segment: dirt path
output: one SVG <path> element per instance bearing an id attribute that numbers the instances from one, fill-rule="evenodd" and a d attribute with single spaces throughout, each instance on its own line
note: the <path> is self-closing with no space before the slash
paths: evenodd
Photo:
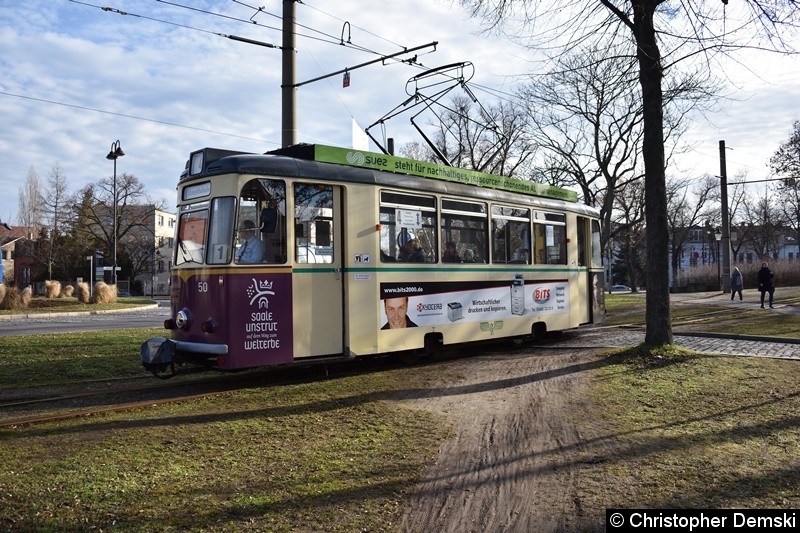
<path id="1" fill-rule="evenodd" d="M 458 366 L 457 371 L 463 378 L 444 388 L 432 389 L 428 398 L 404 400 L 417 407 L 439 414 L 452 421 L 455 435 L 443 445 L 435 463 L 428 468 L 421 483 L 409 496 L 408 508 L 402 518 L 401 532 L 494 532 L 605 531 L 605 511 L 585 505 L 579 482 L 586 459 L 599 451 L 595 439 L 589 451 L 574 421 L 585 413 L 581 395 L 590 381 L 590 370 L 600 363 L 590 350 L 543 350 L 534 348 L 508 352 L 495 352 L 445 363 Z M 584 432 L 593 425 L 581 423 Z"/>

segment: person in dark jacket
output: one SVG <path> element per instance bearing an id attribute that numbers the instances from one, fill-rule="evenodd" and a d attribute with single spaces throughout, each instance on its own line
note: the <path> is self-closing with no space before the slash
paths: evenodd
<path id="1" fill-rule="evenodd" d="M 733 301 L 736 293 L 738 292 L 740 301 L 744 300 L 743 299 L 743 277 L 738 267 L 734 267 L 731 273 L 731 280 L 730 284 L 731 294 L 731 301 Z"/>
<path id="2" fill-rule="evenodd" d="M 761 308 L 764 308 L 765 293 L 769 293 L 769 307 L 773 309 L 773 299 L 775 287 L 774 284 L 774 275 L 768 267 L 767 262 L 763 262 L 761 268 L 758 272 L 758 278 L 759 290 L 761 294 Z"/>

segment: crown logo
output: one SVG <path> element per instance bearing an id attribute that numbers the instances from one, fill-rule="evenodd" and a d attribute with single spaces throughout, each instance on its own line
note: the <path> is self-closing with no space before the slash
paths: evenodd
<path id="1" fill-rule="evenodd" d="M 271 290 L 273 285 L 273 281 L 264 280 L 260 282 L 253 278 L 251 286 L 250 284 L 246 291 L 247 295 L 250 299 L 249 304 L 253 305 L 257 300 L 261 299 L 260 306 L 263 306 L 264 301 L 268 301 L 267 296 L 275 295 L 275 293 Z"/>

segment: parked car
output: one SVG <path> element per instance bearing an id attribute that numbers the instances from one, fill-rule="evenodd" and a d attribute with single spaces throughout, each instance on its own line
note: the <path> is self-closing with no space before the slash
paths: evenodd
<path id="1" fill-rule="evenodd" d="M 630 292 L 631 290 L 632 289 L 628 286 L 624 285 L 613 285 L 611 288 L 611 292 Z"/>

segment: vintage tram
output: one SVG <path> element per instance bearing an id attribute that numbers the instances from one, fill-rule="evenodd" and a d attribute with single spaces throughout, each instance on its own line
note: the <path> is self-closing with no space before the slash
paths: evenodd
<path id="1" fill-rule="evenodd" d="M 164 323 L 171 335 L 147 340 L 140 348 L 143 367 L 160 376 L 197 368 L 228 370 L 355 357 L 393 352 L 414 353 L 430 352 L 442 346 L 498 338 L 522 339 L 602 321 L 604 315 L 599 215 L 595 208 L 578 203 L 575 192 L 542 184 L 365 151 L 319 145 L 297 145 L 260 155 L 207 148 L 192 153 L 178 183 L 178 214 L 171 280 L 171 318 Z"/>

